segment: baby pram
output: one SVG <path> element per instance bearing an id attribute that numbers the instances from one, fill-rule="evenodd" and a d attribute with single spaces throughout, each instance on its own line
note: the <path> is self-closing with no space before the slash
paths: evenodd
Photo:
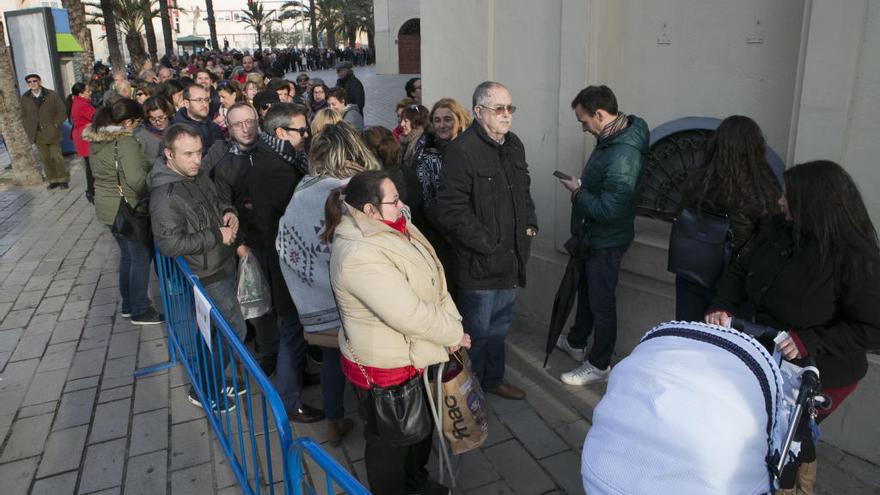
<path id="1" fill-rule="evenodd" d="M 772 493 L 777 487 L 780 469 L 795 458 L 800 444 L 792 438 L 802 418 L 809 420 L 815 401 L 821 401 L 816 367 L 799 368 L 769 354 L 755 338 L 740 331 L 699 323 L 672 322 L 657 326 L 647 333 L 631 354 L 617 365 L 610 375 L 607 392 L 594 411 L 593 424 L 587 435 L 582 452 L 582 475 L 586 494 L 729 494 L 742 495 Z M 756 336 L 775 335 L 775 330 L 748 324 L 743 330 Z"/>

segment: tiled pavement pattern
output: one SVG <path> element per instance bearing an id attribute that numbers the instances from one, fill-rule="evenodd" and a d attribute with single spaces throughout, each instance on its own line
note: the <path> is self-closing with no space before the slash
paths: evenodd
<path id="1" fill-rule="evenodd" d="M 186 400 L 184 375 L 178 367 L 135 380 L 133 370 L 166 360 L 167 352 L 161 326 L 135 327 L 118 315 L 117 247 L 105 228 L 95 222 L 92 208 L 83 198 L 83 173 L 76 165 L 70 191 L 0 187 L 0 493 L 5 495 L 89 493 L 162 494 L 217 493 L 230 494 L 240 492 L 200 409 L 192 407 Z M 545 329 L 519 317 L 509 337 L 508 378 L 528 391 L 527 401 L 504 401 L 490 395 L 490 437 L 482 448 L 457 458 L 459 494 L 580 494 L 579 454 L 592 410 L 604 388 L 575 388 L 562 385 L 555 376 L 575 365 L 565 354 L 555 353 L 547 370 L 540 367 Z M 819 478 L 820 494 L 873 494 L 880 485 L 880 470 L 823 444 Z M 367 122 L 393 124 L 393 105 L 401 95 L 405 76 L 375 76 L 370 69 L 357 69 L 367 88 Z M 349 396 L 346 407 L 357 426 L 339 449 L 326 444 L 326 423 L 293 426 L 295 434 L 312 436 L 346 467 L 364 480 L 362 428 Z M 307 401 L 319 404 L 318 386 L 306 389 Z M 387 118 L 376 102 L 388 105 Z"/>

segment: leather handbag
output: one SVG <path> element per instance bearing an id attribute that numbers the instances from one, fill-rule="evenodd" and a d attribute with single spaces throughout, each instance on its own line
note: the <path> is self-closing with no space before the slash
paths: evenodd
<path id="1" fill-rule="evenodd" d="M 150 222 L 148 198 L 140 199 L 134 206 L 130 205 L 124 195 L 122 186 L 121 175 L 118 158 L 118 143 L 114 143 L 114 157 L 117 179 L 117 189 L 120 197 L 120 201 L 114 221 L 111 227 L 111 232 L 127 239 L 144 243 L 149 243 L 152 238 L 151 226 Z"/>
<path id="2" fill-rule="evenodd" d="M 684 208 L 673 223 L 669 247 L 668 271 L 706 288 L 714 288 L 719 280 L 732 255 L 732 236 L 728 216 L 705 211 L 701 213 L 689 208 Z"/>
<path id="3" fill-rule="evenodd" d="M 398 385 L 383 387 L 375 385 L 358 359 L 346 335 L 344 335 L 348 349 L 370 388 L 370 399 L 361 407 L 361 414 L 365 420 L 367 433 L 375 436 L 384 443 L 402 446 L 415 444 L 431 434 L 432 428 L 430 413 L 425 396 L 424 386 L 421 375 L 417 375 Z"/>

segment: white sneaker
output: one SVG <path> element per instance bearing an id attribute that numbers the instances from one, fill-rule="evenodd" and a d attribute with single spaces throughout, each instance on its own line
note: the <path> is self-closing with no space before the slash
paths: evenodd
<path id="1" fill-rule="evenodd" d="M 556 343 L 556 347 L 561 350 L 565 352 L 576 361 L 581 362 L 585 361 L 586 357 L 586 347 L 580 349 L 572 347 L 568 342 L 566 335 L 560 335 Z"/>
<path id="2" fill-rule="evenodd" d="M 569 385 L 582 386 L 607 380 L 611 367 L 604 370 L 597 369 L 586 360 L 581 366 L 569 372 L 561 374 L 561 381 Z"/>

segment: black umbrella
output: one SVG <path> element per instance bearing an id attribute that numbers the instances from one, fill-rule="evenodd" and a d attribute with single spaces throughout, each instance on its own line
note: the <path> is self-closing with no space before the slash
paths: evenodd
<path id="1" fill-rule="evenodd" d="M 546 355 L 543 365 L 545 367 L 567 320 L 576 299 L 581 271 L 578 266 L 581 260 L 589 253 L 590 244 L 586 229 L 586 223 L 584 223 L 578 235 L 572 237 L 565 244 L 565 248 L 570 257 L 555 297 L 550 322 L 545 350 Z"/>

